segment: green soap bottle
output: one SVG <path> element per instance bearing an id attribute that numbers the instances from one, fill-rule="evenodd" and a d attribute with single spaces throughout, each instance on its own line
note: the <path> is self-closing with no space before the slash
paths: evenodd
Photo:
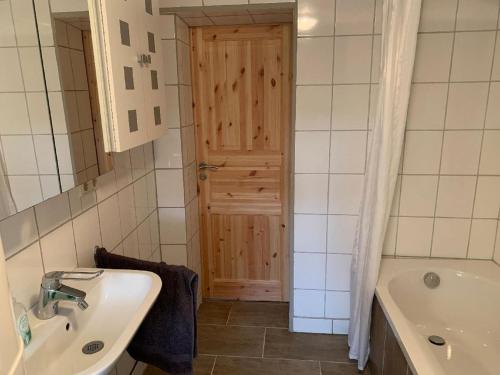
<path id="1" fill-rule="evenodd" d="M 31 331 L 28 318 L 27 312 L 24 306 L 13 298 L 14 313 L 16 320 L 16 326 L 17 330 L 23 341 L 25 348 L 31 341 Z"/>

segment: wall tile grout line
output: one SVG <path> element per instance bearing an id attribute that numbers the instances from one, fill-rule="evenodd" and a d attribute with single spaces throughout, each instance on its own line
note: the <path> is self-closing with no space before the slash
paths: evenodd
<path id="1" fill-rule="evenodd" d="M 331 77 L 330 112 L 329 124 L 330 126 L 330 131 L 328 135 L 329 139 L 328 152 L 328 173 L 331 169 L 332 147 L 332 134 L 333 110 L 333 93 L 334 85 L 333 87 L 335 67 L 335 55 L 336 51 L 335 44 L 335 37 L 333 37 L 331 42 L 332 44 L 332 56 Z M 324 282 L 323 299 L 323 318 L 325 318 L 327 314 L 326 308 L 327 304 L 327 291 L 326 293 L 327 285 L 328 263 L 328 253 L 325 251 L 324 276 L 323 284 Z M 328 175 L 327 186 L 326 208 L 328 213 L 331 202 L 330 201 L 330 175 Z M 337 5 L 336 1 L 333 5 L 333 35 L 335 35 Z M 326 216 L 325 244 L 325 250 L 329 249 L 328 248 L 328 235 L 329 217 Z M 295 308 L 293 305 L 293 313 L 294 317 L 297 316 L 295 312 Z M 331 324 L 331 332 L 333 332 L 333 324 Z"/>
<path id="2" fill-rule="evenodd" d="M 495 32 L 491 65 L 489 75 L 489 80 L 486 101 L 486 105 L 483 122 L 482 133 L 480 145 L 480 149 L 479 158 L 477 165 L 476 178 L 474 190 L 474 193 L 470 223 L 468 239 L 466 256 L 467 260 L 470 256 L 470 250 L 472 230 L 473 227 L 474 209 L 476 205 L 477 192 L 479 181 L 481 164 L 483 155 L 483 147 L 486 130 L 487 117 L 486 114 L 488 107 L 490 103 L 491 85 L 494 67 L 496 50 L 498 37 L 498 32 Z M 493 259 L 495 254 L 496 234 L 495 232 L 495 240 L 493 243 L 493 250 L 491 255 L 491 259 Z M 497 15 L 497 29 L 500 21 L 500 6 Z"/>
<path id="3" fill-rule="evenodd" d="M 450 62 L 448 74 L 447 90 L 446 97 L 446 103 L 444 119 L 444 123 L 445 125 L 448 113 L 448 108 L 451 78 L 452 75 L 454 50 L 456 41 L 456 34 L 457 33 L 453 32 L 452 37 L 452 46 L 450 56 Z M 432 257 L 433 248 L 434 244 L 434 238 L 436 223 L 436 218 L 435 216 L 437 211 L 438 199 L 441 177 L 442 176 L 438 175 L 437 190 L 434 207 L 434 214 L 429 253 L 428 255 Z M 441 173 L 443 155 L 444 145 L 444 137 L 445 133 L 443 131 L 441 139 L 441 146 L 440 159 L 438 169 L 439 173 Z M 453 29 L 456 30 L 458 13 L 459 7 L 459 2 L 457 2 L 454 19 L 454 25 Z"/>

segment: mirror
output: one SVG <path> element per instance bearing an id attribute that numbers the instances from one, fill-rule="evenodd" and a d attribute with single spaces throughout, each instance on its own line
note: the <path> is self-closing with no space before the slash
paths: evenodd
<path id="1" fill-rule="evenodd" d="M 2 62 L 0 73 L 0 220 L 106 173 L 113 169 L 112 155 L 104 151 L 103 139 L 93 59 L 92 44 L 86 0 L 0 0 L 0 55 Z"/>
<path id="2" fill-rule="evenodd" d="M 48 59 L 43 57 L 43 65 L 46 75 L 58 71 L 60 79 L 60 86 L 65 117 L 65 126 L 60 127 L 66 136 L 69 143 L 69 153 L 58 152 L 58 161 L 60 178 L 63 191 L 86 182 L 106 173 L 112 169 L 112 156 L 104 151 L 104 143 L 100 115 L 98 93 L 89 18 L 86 1 L 72 2 L 51 1 L 51 17 L 56 59 Z M 58 109 L 53 108 L 53 103 L 49 102 L 51 112 Z M 56 141 L 56 149 L 61 146 Z M 63 148 L 67 150 L 68 146 L 64 144 Z"/>

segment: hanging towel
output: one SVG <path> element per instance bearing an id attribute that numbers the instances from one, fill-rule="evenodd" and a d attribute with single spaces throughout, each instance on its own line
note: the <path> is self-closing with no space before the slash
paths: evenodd
<path id="1" fill-rule="evenodd" d="M 149 271 L 158 275 L 162 281 L 162 286 L 158 297 L 127 348 L 128 353 L 135 359 L 155 366 L 169 373 L 191 375 L 193 371 L 193 359 L 197 356 L 196 301 L 198 282 L 198 275 L 194 272 L 183 266 L 168 265 L 163 262 L 155 262 L 145 261 L 109 253 L 103 248 L 98 248 L 95 253 L 95 260 L 97 268 L 128 269 Z"/>

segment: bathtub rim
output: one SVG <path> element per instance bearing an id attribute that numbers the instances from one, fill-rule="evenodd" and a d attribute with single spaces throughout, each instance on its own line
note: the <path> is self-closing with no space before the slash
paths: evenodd
<path id="1" fill-rule="evenodd" d="M 492 260 L 466 260 L 435 258 L 383 258 L 381 264 L 378 281 L 375 290 L 375 294 L 390 326 L 406 359 L 408 364 L 414 375 L 445 375 L 437 360 L 428 353 L 429 348 L 422 346 L 421 342 L 415 334 L 412 324 L 408 321 L 391 295 L 389 291 L 389 282 L 394 278 L 399 275 L 409 271 L 425 268 L 445 268 L 479 275 L 500 284 L 500 266 Z"/>

